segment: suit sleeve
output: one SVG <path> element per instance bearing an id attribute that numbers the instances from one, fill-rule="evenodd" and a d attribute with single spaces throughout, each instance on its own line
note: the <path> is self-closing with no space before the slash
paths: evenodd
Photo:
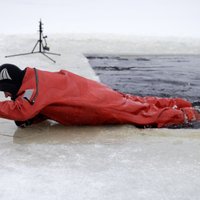
<path id="1" fill-rule="evenodd" d="M 41 109 L 41 105 L 37 102 L 34 103 L 36 104 L 31 105 L 23 96 L 19 96 L 15 101 L 4 101 L 0 102 L 0 117 L 3 118 L 4 118 L 17 121 L 25 121 L 34 117 L 39 113 Z"/>

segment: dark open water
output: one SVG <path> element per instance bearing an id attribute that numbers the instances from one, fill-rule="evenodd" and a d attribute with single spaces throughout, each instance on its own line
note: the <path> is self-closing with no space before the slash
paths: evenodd
<path id="1" fill-rule="evenodd" d="M 127 56 L 87 55 L 90 64 L 100 78 L 101 82 L 105 83 L 114 89 L 122 92 L 131 94 L 135 95 L 146 96 L 175 97 L 182 97 L 187 99 L 191 101 L 200 100 L 200 55 L 147 55 L 143 56 L 141 55 Z"/>

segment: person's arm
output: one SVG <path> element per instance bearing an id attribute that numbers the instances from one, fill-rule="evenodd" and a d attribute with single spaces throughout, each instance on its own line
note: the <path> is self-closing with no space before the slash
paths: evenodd
<path id="1" fill-rule="evenodd" d="M 33 104 L 32 104 L 21 95 L 14 101 L 4 101 L 0 102 L 0 117 L 16 121 L 26 121 L 33 118 L 34 117 L 39 114 L 41 109 L 42 109 L 42 103 L 41 105 L 40 101 L 37 101 Z"/>

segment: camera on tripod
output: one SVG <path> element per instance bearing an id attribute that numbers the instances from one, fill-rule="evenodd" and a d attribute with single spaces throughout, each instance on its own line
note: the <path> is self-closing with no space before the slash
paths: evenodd
<path id="1" fill-rule="evenodd" d="M 18 54 L 13 55 L 5 56 L 6 58 L 8 57 L 19 56 L 23 55 L 27 55 L 35 53 L 41 53 L 45 56 L 51 60 L 55 63 L 55 60 L 54 60 L 50 57 L 47 55 L 45 54 L 48 54 L 60 56 L 61 54 L 47 52 L 45 51 L 50 51 L 50 49 L 47 44 L 46 37 L 47 39 L 47 36 L 43 36 L 43 31 L 42 26 L 43 24 L 41 20 L 39 22 L 39 38 L 34 47 L 32 51 L 28 53 L 24 53 Z M 39 46 L 39 51 L 35 51 L 35 49 L 37 46 L 38 44 Z"/>
<path id="2" fill-rule="evenodd" d="M 47 38 L 47 34 L 46 36 L 43 36 L 43 38 L 45 42 L 45 46 L 42 48 L 45 50 L 50 51 L 50 49 L 47 45 L 46 38 Z"/>

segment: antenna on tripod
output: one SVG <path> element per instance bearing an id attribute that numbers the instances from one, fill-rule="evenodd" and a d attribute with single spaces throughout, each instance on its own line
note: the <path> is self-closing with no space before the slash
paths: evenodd
<path id="1" fill-rule="evenodd" d="M 24 53 L 11 55 L 5 56 L 6 58 L 10 57 L 19 56 L 32 54 L 37 53 L 41 53 L 55 63 L 56 61 L 52 59 L 52 58 L 45 54 L 48 54 L 60 56 L 62 54 L 48 52 L 46 51 L 50 51 L 50 49 L 47 45 L 46 38 L 48 37 L 43 35 L 43 30 L 42 26 L 43 24 L 40 18 L 39 25 L 39 38 L 34 47 L 32 51 L 28 53 Z M 38 44 L 39 46 L 39 51 L 35 51 L 35 50 Z"/>

